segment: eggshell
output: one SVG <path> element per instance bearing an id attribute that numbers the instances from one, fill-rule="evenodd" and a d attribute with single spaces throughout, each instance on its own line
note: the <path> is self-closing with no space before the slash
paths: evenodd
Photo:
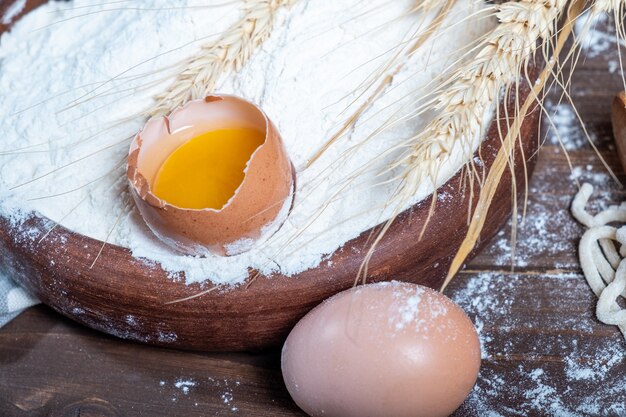
<path id="1" fill-rule="evenodd" d="M 286 216 L 285 207 L 290 204 L 293 193 L 294 177 L 291 164 L 277 129 L 265 114 L 255 105 L 237 97 L 225 95 L 211 95 L 202 100 L 194 100 L 179 108 L 166 117 L 151 118 L 133 140 L 129 151 L 127 175 L 131 186 L 131 192 L 142 217 L 154 234 L 171 247 L 183 253 L 202 256 L 211 253 L 222 255 L 231 255 L 245 251 L 264 233 L 279 226 Z M 174 206 L 156 197 L 150 189 L 160 167 L 172 152 L 189 140 L 205 132 L 228 128 L 256 128 L 266 132 L 265 141 L 252 155 L 247 165 L 243 181 L 227 204 L 221 209 L 187 209 Z"/>
<path id="2" fill-rule="evenodd" d="M 475 328 L 463 310 L 442 294 L 425 287 L 407 283 L 391 282 L 357 287 L 334 296 L 311 311 L 296 325 L 285 342 L 282 353 L 282 372 L 287 387 L 295 402 L 310 416 L 344 417 L 425 417 L 448 416 L 464 401 L 475 383 L 480 366 L 480 344 Z"/>

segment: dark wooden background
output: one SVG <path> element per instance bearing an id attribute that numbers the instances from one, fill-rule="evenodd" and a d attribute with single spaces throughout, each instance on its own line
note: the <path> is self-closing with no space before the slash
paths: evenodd
<path id="1" fill-rule="evenodd" d="M 462 416 L 584 416 L 593 415 L 626 416 L 626 344 L 615 327 L 602 325 L 594 317 L 595 300 L 579 270 L 577 259 L 577 243 L 583 231 L 569 215 L 569 206 L 580 181 L 589 181 L 596 186 L 594 208 L 625 199 L 623 188 L 611 179 L 583 135 L 567 103 L 557 107 L 560 91 L 552 91 L 546 105 L 557 123 L 575 170 L 571 171 L 553 130 L 544 122 L 545 143 L 531 184 L 526 221 L 520 226 L 513 273 L 511 269 L 509 226 L 456 278 L 446 292 L 464 308 L 480 330 L 484 352 L 481 372 L 474 391 L 455 415 Z M 211 416 L 230 415 L 255 416 L 302 416 L 288 396 L 280 373 L 280 351 L 230 354 L 202 354 L 156 348 L 122 341 L 80 326 L 41 306 L 29 310 L 0 330 L 0 416 Z M 591 36 L 600 43 L 587 49 L 573 77 L 571 92 L 574 103 L 601 153 L 620 178 L 625 181 L 612 143 L 609 108 L 614 94 L 623 89 L 616 46 L 611 43 L 610 21 L 600 21 Z"/>

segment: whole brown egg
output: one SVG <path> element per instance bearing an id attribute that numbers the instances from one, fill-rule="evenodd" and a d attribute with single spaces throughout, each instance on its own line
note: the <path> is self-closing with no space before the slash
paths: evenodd
<path id="1" fill-rule="evenodd" d="M 449 415 L 464 401 L 475 383 L 480 366 L 480 343 L 475 329 L 471 321 L 459 306 L 440 293 L 428 288 L 408 283 L 391 282 L 360 286 L 338 294 L 315 308 L 296 325 L 285 342 L 282 354 L 282 372 L 288 390 L 295 401 L 308 415 L 334 417 L 431 417 Z"/>

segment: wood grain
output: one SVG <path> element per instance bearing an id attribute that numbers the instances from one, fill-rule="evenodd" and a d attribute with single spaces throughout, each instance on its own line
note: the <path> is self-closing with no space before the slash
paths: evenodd
<path id="1" fill-rule="evenodd" d="M 626 96 L 626 92 L 621 92 L 615 96 L 612 105 L 612 111 L 611 115 L 612 127 L 618 153 L 623 168 L 626 169 Z"/>
<path id="2" fill-rule="evenodd" d="M 200 293 L 204 288 L 173 280 L 163 270 L 132 257 L 130 250 L 105 244 L 98 262 L 93 261 L 102 248 L 102 242 L 76 234 L 60 226 L 51 231 L 53 222 L 35 213 L 30 213 L 27 221 L 16 225 L 0 217 L 0 266 L 46 304 L 62 314 L 92 328 L 123 338 L 157 345 L 204 351 L 250 350 L 279 345 L 298 320 L 313 307 L 332 295 L 353 286 L 373 231 L 369 230 L 349 242 L 318 267 L 290 277 L 275 275 L 269 277 L 259 276 L 251 285 L 212 292 L 191 300 L 174 304 L 166 303 Z M 467 227 L 467 208 L 476 204 L 479 193 L 471 194 L 460 172 L 438 190 L 448 198 L 437 201 L 436 209 L 427 224 L 431 202 L 430 197 L 400 215 L 383 238 L 369 264 L 368 282 L 396 279 L 434 287 L 440 286 L 456 251 L 464 238 Z M 525 179 L 524 165 L 532 173 L 538 141 L 539 112 L 536 108 L 526 119 L 521 130 L 521 146 L 515 154 L 516 182 L 522 190 Z M 497 191 L 477 249 L 481 249 L 508 219 L 511 208 L 511 176 L 507 171 Z M 505 136 L 510 118 L 491 125 L 479 152 L 483 161 L 482 171 L 489 169 L 500 146 L 499 128 Z M 501 103 L 499 115 L 513 115 L 516 100 L 524 101 L 530 90 L 524 83 L 518 90 L 519 97 L 510 93 L 508 103 Z M 536 77 L 537 70 L 533 67 L 530 77 Z M 417 238 L 426 225 L 422 240 Z M 44 2 L 32 0 L 29 5 Z"/>

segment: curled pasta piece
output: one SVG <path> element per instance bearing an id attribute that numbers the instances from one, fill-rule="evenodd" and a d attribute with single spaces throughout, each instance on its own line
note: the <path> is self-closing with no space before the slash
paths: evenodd
<path id="1" fill-rule="evenodd" d="M 572 215 L 582 224 L 588 228 L 583 235 L 579 244 L 579 258 L 581 268 L 588 284 L 598 299 L 596 310 L 596 317 L 603 323 L 618 326 L 626 339 L 626 309 L 622 309 L 618 303 L 619 297 L 626 297 L 626 227 L 626 201 L 618 206 L 612 206 L 593 216 L 585 208 L 593 192 L 593 187 L 589 184 L 583 184 L 574 199 L 571 207 Z"/>

